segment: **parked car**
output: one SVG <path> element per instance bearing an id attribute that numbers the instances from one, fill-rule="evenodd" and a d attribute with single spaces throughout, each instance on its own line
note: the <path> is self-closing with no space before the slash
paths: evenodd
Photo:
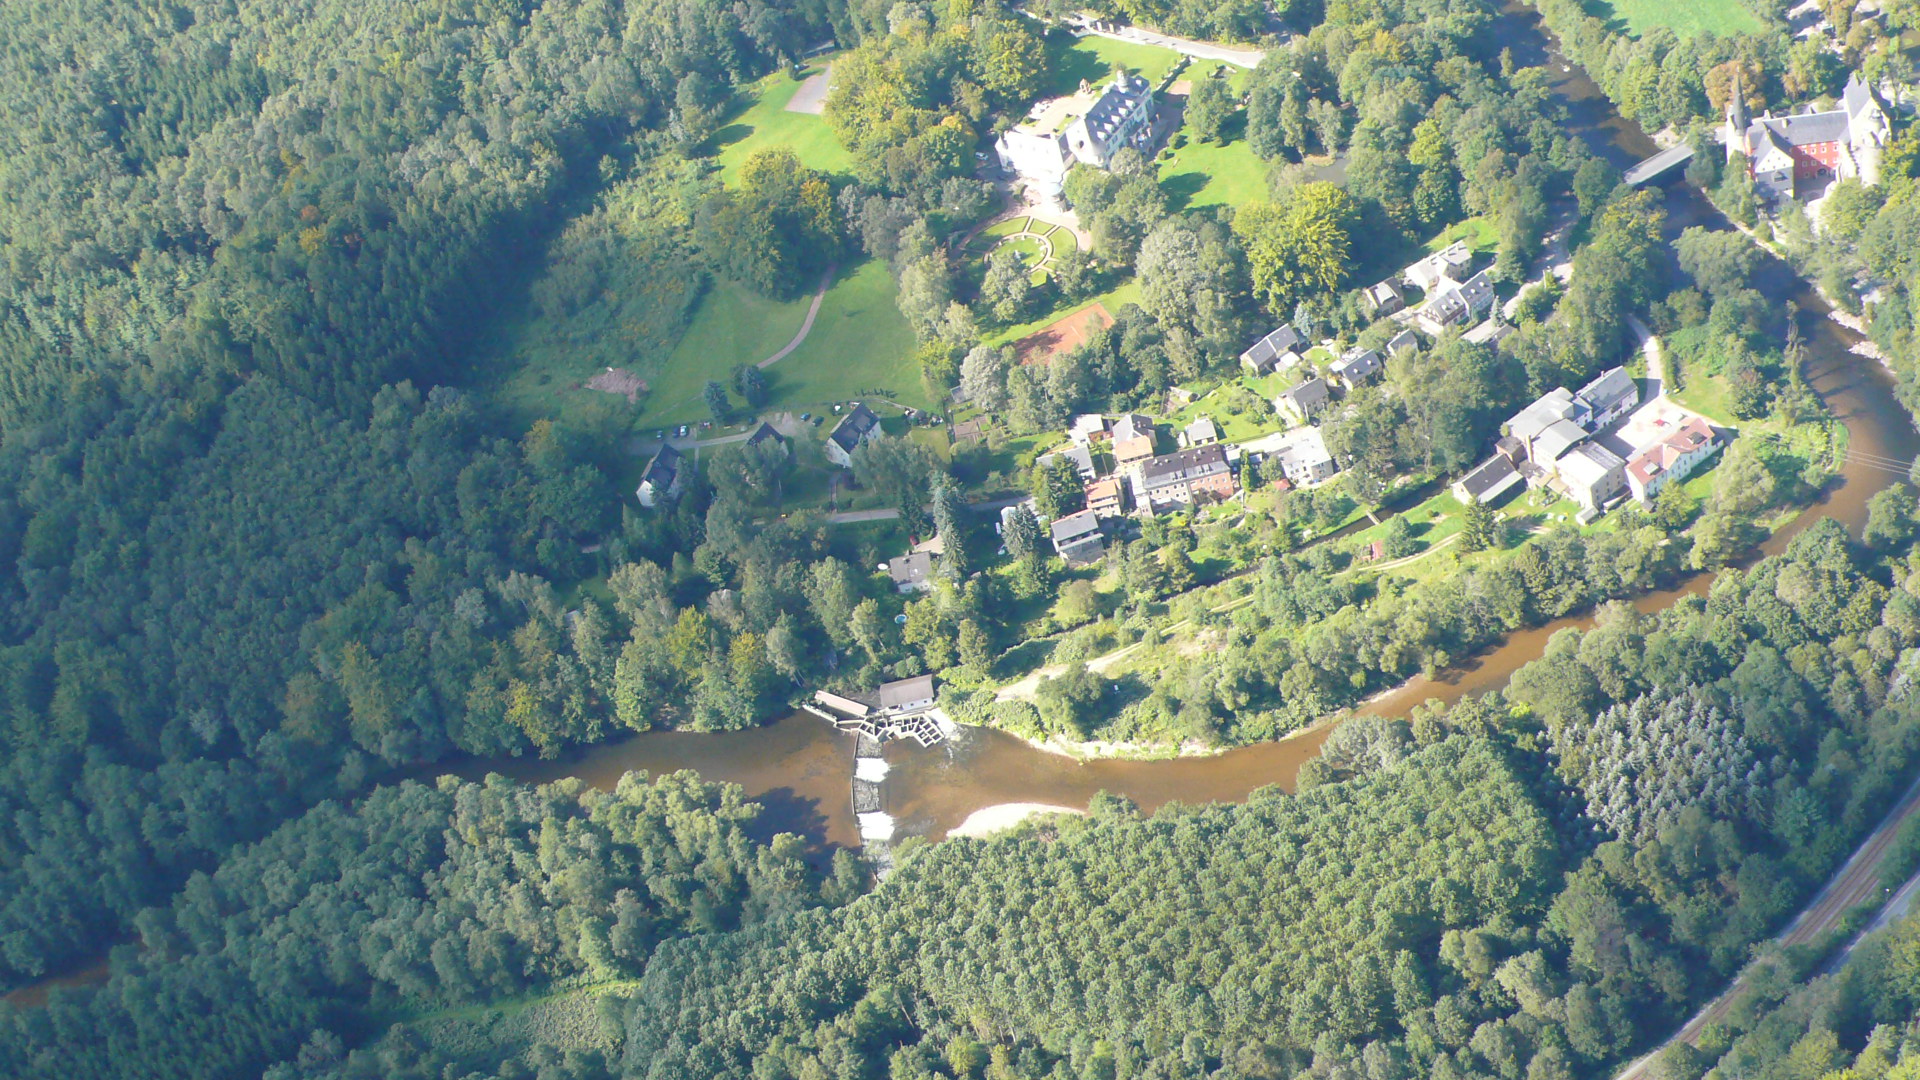
<path id="1" fill-rule="evenodd" d="M 802 422 L 806 422 L 812 420 L 811 414 L 803 412 L 799 417 Z"/>

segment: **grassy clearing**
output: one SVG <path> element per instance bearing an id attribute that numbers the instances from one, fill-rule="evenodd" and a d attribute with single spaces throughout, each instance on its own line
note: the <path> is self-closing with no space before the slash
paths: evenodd
<path id="1" fill-rule="evenodd" d="M 1127 281 L 1106 292 L 1088 300 L 1062 305 L 1030 321 L 1007 328 L 989 337 L 985 343 L 997 346 L 1014 342 L 1048 326 L 1057 321 L 1097 304 L 1103 304 L 1110 314 L 1117 314 L 1122 306 L 1140 301 L 1140 285 L 1130 277 Z"/>
<path id="2" fill-rule="evenodd" d="M 1074 93 L 1082 80 L 1096 86 L 1109 79 L 1115 66 L 1123 66 L 1141 75 L 1155 86 L 1181 61 L 1181 54 L 1171 49 L 1095 36 L 1063 41 L 1056 35 L 1048 39 L 1047 46 L 1050 56 L 1051 82 L 1042 90 L 1045 96 L 1060 96 Z"/>
<path id="3" fill-rule="evenodd" d="M 730 117 L 713 139 L 723 180 L 729 185 L 734 184 L 745 161 L 758 151 L 780 147 L 791 149 L 805 166 L 822 172 L 846 175 L 852 170 L 852 159 L 821 115 L 786 111 L 786 106 L 802 84 L 783 71 L 769 76 L 741 90 L 745 105 L 736 115 Z M 824 64 L 818 60 L 803 71 L 809 76 L 823 70 Z"/>
<path id="4" fill-rule="evenodd" d="M 1426 252 L 1437 252 L 1459 240 L 1465 239 L 1470 249 L 1479 254 L 1492 254 L 1498 247 L 1497 224 L 1489 217 L 1474 217 L 1453 225 L 1429 240 L 1425 246 Z"/>
<path id="5" fill-rule="evenodd" d="M 1190 138 L 1180 147 L 1164 153 L 1160 168 L 1160 183 L 1176 209 L 1191 209 L 1220 205 L 1237 207 L 1269 198 L 1268 165 L 1255 156 L 1246 138 L 1230 135 L 1227 143 L 1203 143 Z"/>
<path id="6" fill-rule="evenodd" d="M 1290 426 L 1287 421 L 1273 412 L 1270 401 L 1275 393 L 1263 392 L 1275 377 L 1269 376 L 1258 379 L 1242 378 L 1225 382 L 1201 395 L 1166 421 L 1176 433 L 1200 417 L 1209 417 L 1220 427 L 1223 442 L 1244 442 Z"/>
<path id="7" fill-rule="evenodd" d="M 884 263 L 870 261 L 843 271 L 827 293 L 810 334 L 794 352 L 766 371 L 771 395 L 766 411 L 805 410 L 877 388 L 887 390 L 894 401 L 920 408 L 931 406 L 914 360 L 915 338 L 894 304 L 895 287 Z M 735 364 L 759 362 L 785 345 L 802 324 L 810 298 L 778 303 L 738 288 L 718 282 L 697 311 L 691 327 L 659 372 L 645 373 L 654 384 L 639 426 L 655 428 L 705 419 L 709 415 L 700 394 L 707 379 L 727 380 Z"/>
<path id="8" fill-rule="evenodd" d="M 1616 21 L 1624 23 L 1629 33 L 1638 38 L 1657 27 L 1667 27 L 1684 39 L 1707 31 L 1722 37 L 1740 33 L 1757 33 L 1763 29 L 1761 22 L 1742 0 L 1687 0 L 1678 4 L 1671 0 L 1613 0 L 1592 5 L 1597 14 L 1604 14 L 1609 7 Z"/>

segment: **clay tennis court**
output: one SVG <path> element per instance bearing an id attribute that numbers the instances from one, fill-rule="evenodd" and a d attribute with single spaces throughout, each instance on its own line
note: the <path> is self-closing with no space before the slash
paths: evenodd
<path id="1" fill-rule="evenodd" d="M 1016 342 L 1014 348 L 1019 361 L 1024 364 L 1044 363 L 1054 356 L 1070 350 L 1085 342 L 1094 330 L 1112 325 L 1115 320 L 1102 304 L 1097 303 L 1085 309 L 1067 316 Z"/>

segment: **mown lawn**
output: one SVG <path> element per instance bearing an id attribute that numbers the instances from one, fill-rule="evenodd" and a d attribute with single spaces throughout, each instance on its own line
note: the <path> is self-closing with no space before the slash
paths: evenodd
<path id="1" fill-rule="evenodd" d="M 1738 33 L 1758 32 L 1763 29 L 1761 22 L 1741 0 L 1612 0 L 1593 4 L 1594 13 L 1604 15 L 1609 7 L 1616 18 L 1624 23 L 1631 34 L 1638 38 L 1656 27 L 1668 27 L 1683 39 L 1704 32 L 1710 32 L 1723 37 Z"/>
<path id="2" fill-rule="evenodd" d="M 872 260 L 843 271 L 825 298 L 813 328 L 799 349 L 765 371 L 770 385 L 770 402 L 763 411 L 802 410 L 883 390 L 892 400 L 921 409 L 931 405 L 914 359 L 915 343 L 910 329 L 894 304 L 895 287 L 885 264 Z M 705 419 L 709 415 L 701 395 L 707 379 L 727 381 L 735 364 L 759 362 L 785 345 L 802 324 L 811 296 L 788 302 L 775 302 L 718 280 L 699 308 L 688 331 L 659 372 L 646 374 L 653 384 L 640 425 L 655 428 Z"/>
<path id="3" fill-rule="evenodd" d="M 1497 224 L 1490 217 L 1474 217 L 1456 224 L 1444 230 L 1428 241 L 1425 247 L 1427 252 L 1437 252 L 1459 240 L 1466 239 L 1470 249 L 1479 254 L 1491 254 L 1498 246 Z"/>
<path id="4" fill-rule="evenodd" d="M 1047 41 L 1052 76 L 1043 90 L 1043 96 L 1060 96 L 1075 93 L 1082 79 L 1095 87 L 1109 79 L 1115 66 L 1120 65 L 1143 76 L 1155 87 L 1183 59 L 1180 53 L 1162 47 L 1095 36 L 1063 40 L 1061 35 L 1053 35 Z"/>
<path id="5" fill-rule="evenodd" d="M 852 159 L 821 115 L 786 111 L 786 106 L 802 84 L 782 70 L 740 90 L 746 106 L 728 119 L 714 139 L 723 180 L 729 185 L 734 184 L 745 161 L 757 151 L 779 147 L 791 148 L 803 165 L 823 172 L 844 175 L 851 171 Z M 809 76 L 823 70 L 824 63 L 816 60 L 803 71 Z"/>
<path id="6" fill-rule="evenodd" d="M 1177 210 L 1220 205 L 1237 207 L 1269 198 L 1267 180 L 1268 164 L 1255 157 L 1246 138 L 1232 135 L 1227 143 L 1203 143 L 1189 136 L 1183 146 L 1170 152 L 1160 164 L 1159 180 Z"/>

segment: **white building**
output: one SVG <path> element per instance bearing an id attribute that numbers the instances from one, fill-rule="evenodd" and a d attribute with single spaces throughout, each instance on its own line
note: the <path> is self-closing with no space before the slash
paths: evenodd
<path id="1" fill-rule="evenodd" d="M 1475 322 L 1491 309 L 1495 297 L 1489 273 L 1485 270 L 1458 281 L 1450 277 L 1442 277 L 1415 316 L 1415 322 L 1424 332 L 1436 337 L 1449 328 Z"/>
<path id="2" fill-rule="evenodd" d="M 852 453 L 862 444 L 880 436 L 882 432 L 879 417 L 861 402 L 842 417 L 829 434 L 825 447 L 826 458 L 838 466 L 852 468 Z"/>
<path id="3" fill-rule="evenodd" d="M 1456 242 L 1406 267 L 1403 273 L 1404 280 L 1425 292 L 1430 292 L 1440 280 L 1457 278 L 1472 261 L 1471 251 L 1464 240 Z"/>
<path id="4" fill-rule="evenodd" d="M 1058 198 L 1066 174 L 1076 162 L 1105 170 L 1118 150 L 1130 146 L 1146 153 L 1150 148 L 1156 105 L 1150 85 L 1138 75 L 1118 75 L 1097 93 L 1084 89 L 1079 94 L 1038 103 L 1024 121 L 1002 133 L 995 146 L 1002 167 L 1025 180 L 1046 199 Z"/>
<path id="5" fill-rule="evenodd" d="M 652 508 L 659 502 L 677 491 L 680 484 L 679 465 L 683 455 L 670 444 L 663 444 L 646 466 L 641 482 L 636 490 L 636 498 L 643 507 Z"/>
<path id="6" fill-rule="evenodd" d="M 1674 432 L 1658 442 L 1641 449 L 1626 465 L 1626 483 L 1631 494 L 1643 504 L 1649 503 L 1666 484 L 1686 478 L 1724 445 L 1712 427 L 1700 416 L 1692 416 Z"/>

